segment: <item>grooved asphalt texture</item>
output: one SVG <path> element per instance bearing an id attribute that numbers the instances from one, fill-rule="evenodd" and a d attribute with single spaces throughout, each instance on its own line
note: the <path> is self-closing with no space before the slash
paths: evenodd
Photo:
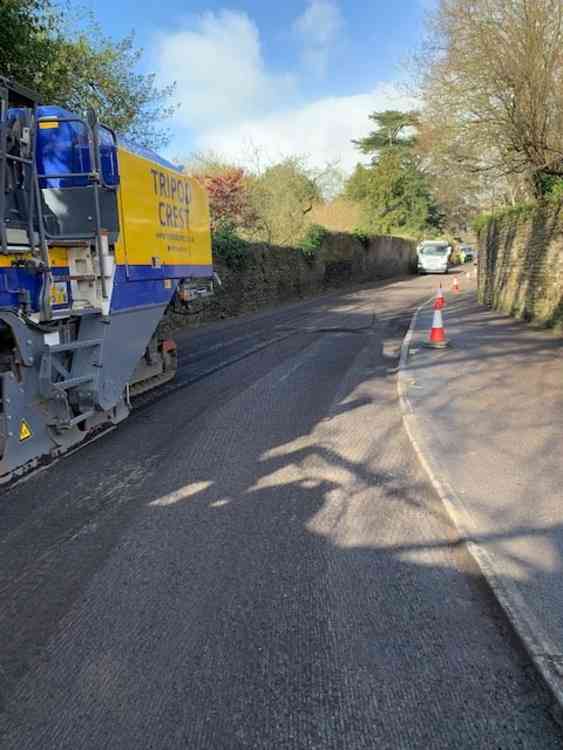
<path id="1" fill-rule="evenodd" d="M 179 335 L 184 381 L 216 368 L 215 374 L 145 406 L 116 431 L 1 497 L 0 576 L 0 683 L 2 687 L 0 746 L 4 750 L 83 750 L 160 748 L 221 749 L 514 748 L 560 748 L 562 733 L 551 717 L 549 696 L 427 482 L 403 430 L 396 395 L 398 348 L 413 307 L 427 297 L 436 282 L 422 277 L 335 295 Z M 288 336 L 252 355 L 249 350 L 284 333 Z M 218 370 L 239 351 L 248 351 L 246 358 Z"/>
<path id="2" fill-rule="evenodd" d="M 520 629 L 536 659 L 559 695 L 563 695 L 562 645 L 563 639 L 563 590 L 561 584 L 563 552 L 563 365 L 562 354 L 563 336 L 540 330 L 476 303 L 472 280 L 462 278 L 462 295 L 448 295 L 445 317 L 451 348 L 437 353 L 420 346 L 431 323 L 432 309 L 421 310 L 413 336 L 408 364 L 402 374 L 413 416 L 416 440 L 442 481 L 446 481 L 454 494 L 454 511 L 475 544 L 483 551 Z"/>

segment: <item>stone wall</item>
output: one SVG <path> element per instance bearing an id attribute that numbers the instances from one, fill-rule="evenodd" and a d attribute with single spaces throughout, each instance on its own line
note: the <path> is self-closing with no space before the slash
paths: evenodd
<path id="1" fill-rule="evenodd" d="M 531 213 L 494 219 L 480 232 L 479 241 L 480 252 L 478 278 L 479 297 L 481 302 L 527 320 L 558 327 L 563 326 L 563 221 L 562 206 L 539 207 Z"/>
<path id="2" fill-rule="evenodd" d="M 242 270 L 232 269 L 218 258 L 214 258 L 214 265 L 223 283 L 213 298 L 175 307 L 167 312 L 164 324 L 167 330 L 231 317 L 268 306 L 312 296 L 331 289 L 408 274 L 416 265 L 415 242 L 394 237 L 374 236 L 363 242 L 353 235 L 336 233 L 326 236 L 315 258 L 307 258 L 300 249 L 262 245 L 250 245 Z"/>

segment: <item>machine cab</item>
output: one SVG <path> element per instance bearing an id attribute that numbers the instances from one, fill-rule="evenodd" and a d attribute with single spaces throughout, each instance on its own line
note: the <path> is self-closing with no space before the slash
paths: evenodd
<path id="1" fill-rule="evenodd" d="M 119 231 L 116 192 L 119 180 L 116 140 L 113 131 L 93 121 L 89 123 L 73 115 L 60 107 L 50 106 L 38 106 L 37 113 L 36 165 L 41 198 L 43 219 L 47 236 L 51 239 L 83 239 L 96 236 L 97 220 L 110 236 L 110 242 L 114 242 Z"/>

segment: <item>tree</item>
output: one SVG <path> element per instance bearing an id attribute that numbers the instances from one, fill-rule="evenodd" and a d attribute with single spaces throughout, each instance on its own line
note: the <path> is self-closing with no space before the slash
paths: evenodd
<path id="1" fill-rule="evenodd" d="M 419 84 L 424 103 L 423 112 L 424 127 L 432 133 L 433 140 L 458 168 L 470 174 L 483 174 L 494 180 L 523 176 L 536 197 L 549 190 L 551 182 L 563 175 L 563 6 L 561 0 L 442 0 L 430 23 L 428 42 L 416 62 L 421 74 Z"/>
<path id="2" fill-rule="evenodd" d="M 358 163 L 354 171 L 345 183 L 344 190 L 344 197 L 348 200 L 357 202 L 361 202 L 367 197 L 369 190 L 369 182 L 372 170 Z"/>
<path id="3" fill-rule="evenodd" d="M 311 211 L 315 203 L 323 201 L 321 191 L 312 174 L 308 171 L 302 158 L 290 157 L 268 168 L 260 176 L 256 177 L 251 188 L 253 206 L 258 217 L 256 238 L 272 244 L 285 245 L 294 245 L 299 243 L 304 235 L 309 222 L 307 216 Z"/>
<path id="4" fill-rule="evenodd" d="M 323 200 L 328 201 L 334 200 L 337 196 L 341 194 L 346 181 L 346 174 L 339 165 L 339 161 L 327 162 L 324 167 L 312 169 L 305 169 L 304 160 L 302 160 L 304 169 L 307 173 L 308 178 L 315 184 Z"/>
<path id="5" fill-rule="evenodd" d="M 248 181 L 244 171 L 236 167 L 231 167 L 223 172 L 198 177 L 199 181 L 206 187 L 209 198 L 212 230 L 227 229 L 232 231 L 253 230 L 258 218 L 252 205 Z"/>
<path id="6" fill-rule="evenodd" d="M 443 216 L 430 190 L 430 180 L 421 167 L 421 157 L 415 148 L 419 135 L 419 119 L 415 112 L 400 112 L 392 111 L 374 112 L 369 118 L 380 127 L 365 138 L 354 142 L 361 152 L 372 155 L 372 164 L 368 167 L 358 164 L 355 171 L 347 183 L 345 196 L 361 202 L 361 228 L 366 231 L 386 234 L 395 232 L 417 234 L 429 229 L 437 229 L 442 226 Z"/>
<path id="7" fill-rule="evenodd" d="M 376 160 L 380 150 L 391 147 L 408 148 L 413 146 L 416 140 L 416 134 L 412 131 L 418 127 L 418 115 L 414 112 L 403 112 L 392 110 L 388 110 L 381 112 L 374 112 L 368 118 L 377 124 L 377 129 L 373 131 L 366 137 L 353 142 L 363 154 L 372 155 Z"/>
<path id="8" fill-rule="evenodd" d="M 49 0 L 3 0 L 0 4 L 0 73 L 25 85 L 33 88 L 44 75 L 50 61 L 54 43 L 53 35 L 58 22 Z"/>
<path id="9" fill-rule="evenodd" d="M 158 125 L 162 120 L 171 115 L 175 108 L 167 104 L 174 87 L 157 88 L 154 74 L 142 74 L 135 72 L 143 51 L 136 48 L 132 34 L 118 41 L 105 37 L 91 16 L 86 19 L 85 26 L 81 31 L 67 30 L 61 10 L 48 0 L 2 0 L 0 7 L 0 72 L 37 91 L 46 103 L 61 105 L 80 115 L 84 115 L 90 106 L 95 108 L 101 121 L 142 145 L 157 147 L 165 145 L 169 135 Z"/>
<path id="10" fill-rule="evenodd" d="M 454 234 L 463 233 L 470 222 L 480 211 L 486 196 L 486 186 L 479 175 L 462 170 L 459 166 L 442 147 L 441 141 L 435 137 L 435 133 L 428 130 L 422 119 L 415 148 L 421 171 L 426 175 L 434 197 L 444 214 L 444 225 Z"/>
<path id="11" fill-rule="evenodd" d="M 43 86 L 44 95 L 50 102 L 59 103 L 80 114 L 85 114 L 89 107 L 95 108 L 101 121 L 140 144 L 157 148 L 167 144 L 170 135 L 159 126 L 160 122 L 173 114 L 176 108 L 166 103 L 173 91 L 173 85 L 160 89 L 155 86 L 155 74 L 141 74 L 136 72 L 143 51 L 135 48 L 133 34 L 115 42 L 102 34 L 97 28 L 93 26 L 87 34 L 82 33 L 69 39 L 59 37 L 56 46 L 56 55 L 50 73 Z"/>
<path id="12" fill-rule="evenodd" d="M 303 238 L 310 223 L 311 212 L 314 206 L 323 204 L 323 190 L 329 195 L 335 192 L 341 184 L 339 169 L 332 164 L 322 169 L 308 169 L 305 158 L 297 156 L 290 157 L 260 170 L 260 164 L 257 159 L 257 172 L 252 172 L 235 165 L 215 152 L 193 153 L 185 162 L 185 171 L 198 179 L 206 186 L 209 195 L 213 230 L 225 229 L 236 232 L 243 239 L 279 245 L 297 245 Z"/>
<path id="13" fill-rule="evenodd" d="M 370 176 L 369 189 L 364 202 L 362 228 L 370 232 L 385 234 L 399 233 L 410 234 L 420 234 L 429 229 L 440 230 L 444 217 L 430 191 L 426 177 L 419 170 L 415 157 L 410 153 L 391 148 L 383 151 Z"/>

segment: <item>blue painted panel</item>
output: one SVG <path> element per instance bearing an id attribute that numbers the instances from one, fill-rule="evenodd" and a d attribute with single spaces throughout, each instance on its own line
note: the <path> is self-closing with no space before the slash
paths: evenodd
<path id="1" fill-rule="evenodd" d="M 171 279 L 181 279 L 189 277 L 208 278 L 213 276 L 213 265 L 171 265 L 173 264 L 159 267 L 154 267 L 147 265 L 127 265 L 127 278 L 132 281 L 141 281 Z"/>
<path id="2" fill-rule="evenodd" d="M 12 309 L 18 307 L 20 303 L 18 299 L 18 292 L 24 290 L 29 291 L 31 298 L 31 305 L 33 313 L 39 311 L 39 301 L 41 289 L 42 278 L 41 274 L 32 273 L 28 269 L 13 267 L 2 267 L 0 270 L 0 307 Z M 69 272 L 68 268 L 61 267 L 51 269 L 55 281 L 68 276 Z M 70 285 L 67 284 L 67 289 L 70 297 Z"/>
<path id="3" fill-rule="evenodd" d="M 92 171 L 90 155 L 88 127 L 81 122 L 60 122 L 57 127 L 44 129 L 40 127 L 37 131 L 37 153 L 36 158 L 41 187 L 57 188 L 86 186 L 91 183 L 86 175 Z M 98 132 L 102 173 L 106 184 L 116 186 L 119 182 L 116 146 L 110 131 L 99 125 Z M 66 118 L 75 117 L 72 113 L 58 106 L 43 106 L 38 108 L 38 117 L 51 117 Z M 59 174 L 64 175 L 70 173 L 80 173 L 85 176 L 68 178 L 49 178 L 49 175 Z"/>
<path id="4" fill-rule="evenodd" d="M 173 282 L 170 288 L 166 288 L 162 278 L 133 281 L 127 278 L 125 265 L 116 267 L 111 305 L 112 312 L 153 304 L 168 304 L 176 288 L 177 282 Z"/>
<path id="5" fill-rule="evenodd" d="M 163 280 L 161 270 L 145 266 L 128 267 L 134 270 L 134 279 L 127 277 L 126 267 L 121 265 L 116 268 L 113 293 L 111 303 L 111 311 L 116 311 L 154 304 L 168 304 L 174 294 L 179 278 L 210 278 L 213 274 L 213 266 L 166 266 L 167 277 Z M 9 267 L 11 268 L 0 268 L 0 308 L 14 309 L 19 306 L 18 291 L 29 290 L 31 297 L 32 312 L 38 312 L 42 277 L 23 268 Z M 69 275 L 69 269 L 65 267 L 51 268 L 54 281 L 61 280 Z M 67 282 L 69 301 L 71 298 L 71 284 Z M 154 271 L 159 271 L 159 278 L 154 278 Z M 170 287 L 166 287 L 166 278 L 170 281 Z"/>
<path id="6" fill-rule="evenodd" d="M 116 311 L 151 304 L 168 304 L 174 293 L 179 279 L 192 277 L 207 278 L 213 276 L 213 266 L 166 266 L 163 270 L 146 266 L 117 266 L 111 305 L 111 311 Z M 166 280 L 170 280 L 170 289 L 165 286 Z M 165 279 L 162 274 L 166 274 Z"/>

